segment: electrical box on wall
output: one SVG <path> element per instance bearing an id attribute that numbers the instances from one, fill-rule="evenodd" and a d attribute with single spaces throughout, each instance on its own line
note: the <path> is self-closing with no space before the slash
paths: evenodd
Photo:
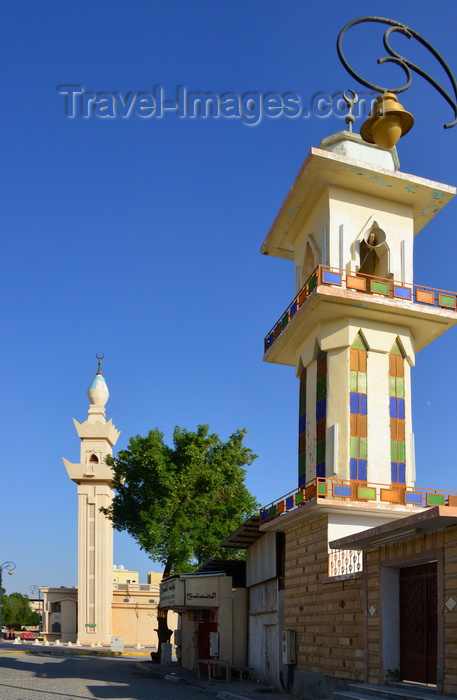
<path id="1" fill-rule="evenodd" d="M 219 654 L 219 636 L 218 632 L 210 632 L 209 635 L 210 646 L 210 650 L 209 653 L 210 657 L 217 657 Z"/>
<path id="2" fill-rule="evenodd" d="M 284 630 L 281 635 L 282 657 L 282 663 L 290 665 L 296 663 L 296 656 L 295 649 L 296 639 L 296 635 L 295 631 L 288 630 Z"/>

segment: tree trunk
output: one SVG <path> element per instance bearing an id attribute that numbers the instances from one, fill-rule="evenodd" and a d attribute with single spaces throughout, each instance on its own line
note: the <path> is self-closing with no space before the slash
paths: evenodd
<path id="1" fill-rule="evenodd" d="M 151 652 L 151 658 L 154 663 L 160 663 L 161 659 L 162 643 L 169 643 L 171 637 L 173 632 L 168 627 L 168 610 L 163 608 L 158 607 L 157 612 L 157 620 L 158 626 L 156 630 L 158 639 L 158 648 L 157 652 Z M 163 575 L 163 579 L 170 575 L 171 570 L 171 566 L 169 562 L 167 562 Z"/>

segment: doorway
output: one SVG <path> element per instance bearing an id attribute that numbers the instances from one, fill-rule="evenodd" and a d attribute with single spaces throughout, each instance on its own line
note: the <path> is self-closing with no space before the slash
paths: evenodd
<path id="1" fill-rule="evenodd" d="M 399 574 L 400 628 L 400 679 L 424 683 L 435 684 L 437 679 L 437 634 L 438 618 L 437 611 L 438 607 L 437 594 L 437 562 L 431 562 L 424 564 L 401 568 Z"/>

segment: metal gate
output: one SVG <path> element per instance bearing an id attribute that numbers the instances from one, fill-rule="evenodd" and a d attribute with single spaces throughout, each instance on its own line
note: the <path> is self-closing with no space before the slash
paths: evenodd
<path id="1" fill-rule="evenodd" d="M 437 650 L 437 566 L 436 562 L 429 563 L 400 569 L 400 673 L 402 679 L 424 683 L 436 684 Z"/>

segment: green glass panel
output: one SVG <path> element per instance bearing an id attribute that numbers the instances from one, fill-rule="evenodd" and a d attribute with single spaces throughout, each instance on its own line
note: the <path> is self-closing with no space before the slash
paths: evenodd
<path id="1" fill-rule="evenodd" d="M 326 495 L 327 493 L 327 483 L 323 482 L 319 482 L 318 484 L 317 491 L 318 495 Z"/>
<path id="2" fill-rule="evenodd" d="M 353 458 L 359 458 L 359 438 L 350 436 L 350 457 Z"/>
<path id="3" fill-rule="evenodd" d="M 455 297 L 441 294 L 439 294 L 439 304 L 442 306 L 453 308 L 455 307 Z"/>
<path id="4" fill-rule="evenodd" d="M 396 396 L 399 398 L 404 398 L 404 378 L 400 377 L 396 377 Z"/>
<path id="5" fill-rule="evenodd" d="M 308 286 L 308 291 L 310 292 L 316 287 L 317 281 L 317 276 L 315 275 L 313 275 L 309 281 Z"/>
<path id="6" fill-rule="evenodd" d="M 358 372 L 358 392 L 361 393 L 367 393 L 367 374 L 362 372 Z"/>
<path id="7" fill-rule="evenodd" d="M 397 343 L 395 343 L 392 348 L 390 352 L 391 352 L 391 354 L 399 355 L 403 354 L 400 352 L 400 350 L 398 346 Z"/>
<path id="8" fill-rule="evenodd" d="M 427 494 L 427 504 L 430 505 L 445 505 L 445 498 L 444 494 Z"/>
<path id="9" fill-rule="evenodd" d="M 396 461 L 394 462 L 400 461 L 398 457 L 398 445 L 397 441 L 391 440 L 391 461 Z"/>
<path id="10" fill-rule="evenodd" d="M 302 394 L 301 393 L 299 400 L 299 414 L 301 415 L 306 412 L 306 392 Z"/>
<path id="11" fill-rule="evenodd" d="M 316 388 L 316 399 L 319 400 L 322 398 L 322 378 L 318 380 L 317 379 Z"/>
<path id="12" fill-rule="evenodd" d="M 371 487 L 359 487 L 358 490 L 358 494 L 359 498 L 371 499 L 376 500 L 376 489 Z"/>
<path id="13" fill-rule="evenodd" d="M 389 287 L 387 283 L 376 282 L 372 282 L 372 291 L 378 293 L 387 294 L 389 290 Z"/>
<path id="14" fill-rule="evenodd" d="M 357 373 L 358 372 L 350 370 L 350 391 L 353 392 L 357 392 Z"/>
<path id="15" fill-rule="evenodd" d="M 281 324 L 283 328 L 288 324 L 289 320 L 288 314 L 285 314 L 282 319 Z"/>
<path id="16" fill-rule="evenodd" d="M 323 462 L 325 459 L 325 440 L 320 442 L 317 445 L 316 453 L 316 457 L 317 463 Z"/>
<path id="17" fill-rule="evenodd" d="M 302 492 L 299 492 L 295 494 L 295 504 L 297 505 L 303 502 L 304 498 L 304 496 Z"/>
<path id="18" fill-rule="evenodd" d="M 405 442 L 398 442 L 398 454 L 399 456 L 398 461 L 403 462 L 407 461 L 406 460 L 406 455 Z"/>
<path id="19" fill-rule="evenodd" d="M 269 516 L 272 517 L 276 515 L 276 506 L 273 506 L 269 508 Z"/>
<path id="20" fill-rule="evenodd" d="M 394 376 L 390 376 L 389 374 L 389 396 L 394 397 L 396 396 L 396 384 L 395 379 L 397 378 Z"/>
<path id="21" fill-rule="evenodd" d="M 367 438 L 359 438 L 360 442 L 360 444 L 359 449 L 360 453 L 359 455 L 360 459 L 367 459 Z"/>
<path id="22" fill-rule="evenodd" d="M 322 391 L 321 398 L 326 396 L 327 394 L 327 376 L 325 376 L 321 379 L 322 385 Z"/>
<path id="23" fill-rule="evenodd" d="M 306 454 L 303 454 L 299 456 L 299 474 L 302 474 L 306 472 Z"/>
<path id="24" fill-rule="evenodd" d="M 354 349 L 366 350 L 366 348 L 359 334 L 357 336 L 354 342 L 351 347 Z"/>

